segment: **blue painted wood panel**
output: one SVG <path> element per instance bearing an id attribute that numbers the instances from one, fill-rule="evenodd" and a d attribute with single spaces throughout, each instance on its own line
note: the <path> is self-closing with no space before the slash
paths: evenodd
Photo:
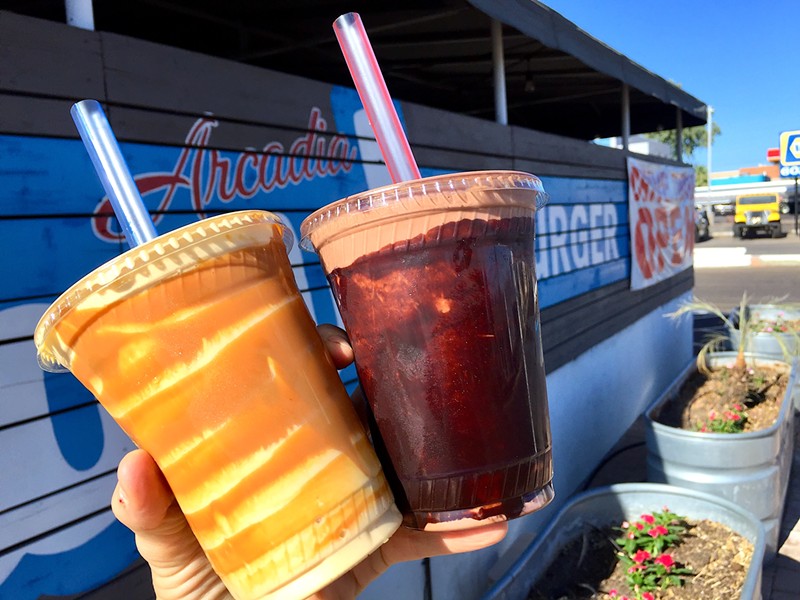
<path id="1" fill-rule="evenodd" d="M 118 459 L 133 446 L 72 376 L 47 374 L 37 368 L 31 336 L 38 318 L 57 295 L 88 272 L 127 249 L 81 142 L 73 138 L 0 135 L 0 243 L 6 260 L 0 261 L 0 406 L 0 516 L 30 519 L 39 511 L 43 519 L 26 536 L 24 527 L 6 528 L 6 538 L 0 532 L 0 597 L 29 598 L 44 594 L 74 594 L 99 583 L 128 564 L 136 554 L 130 536 L 103 507 Z M 296 242 L 289 253 L 296 280 L 314 320 L 320 323 L 341 323 L 318 258 L 296 246 L 300 223 L 312 210 L 337 199 L 388 182 L 385 168 L 375 162 L 376 143 L 366 138 L 368 128 L 355 91 L 333 88 L 326 118 L 330 126 L 326 135 L 290 130 L 266 134 L 256 150 L 218 149 L 213 143 L 226 135 L 226 124 L 199 116 L 186 134 L 193 146 L 122 142 L 123 153 L 161 233 L 221 212 L 261 208 L 278 213 L 291 229 Z M 551 200 L 537 215 L 536 253 L 541 307 L 551 306 L 630 276 L 626 181 L 551 177 L 542 179 Z M 61 568 L 90 556 L 109 558 L 95 561 L 95 568 L 75 577 Z M 357 383 L 353 366 L 340 375 L 350 391 Z M 424 176 L 445 172 L 422 166 Z M 309 101 L 309 115 L 320 109 Z M 69 527 L 52 527 L 60 520 Z"/>

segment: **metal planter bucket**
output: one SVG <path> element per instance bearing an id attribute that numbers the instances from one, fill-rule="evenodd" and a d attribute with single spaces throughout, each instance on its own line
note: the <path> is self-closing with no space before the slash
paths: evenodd
<path id="1" fill-rule="evenodd" d="M 798 336 L 791 333 L 767 332 L 759 332 L 752 334 L 746 350 L 755 354 L 768 356 L 779 359 L 784 359 L 784 347 L 789 355 L 796 356 L 800 353 L 800 344 L 798 344 Z M 771 321 L 775 321 L 779 318 L 790 321 L 800 321 L 800 309 L 784 308 L 776 305 L 764 304 L 754 304 L 747 306 L 752 319 Z M 730 337 L 734 347 L 738 347 L 740 333 L 738 329 L 730 329 Z M 736 316 L 738 309 L 732 316 L 734 321 L 738 320 Z"/>
<path id="2" fill-rule="evenodd" d="M 800 356 L 800 331 L 793 333 L 759 332 L 751 335 L 746 350 L 754 354 L 766 356 L 781 360 L 785 360 L 787 354 L 791 356 Z M 775 320 L 779 318 L 794 321 L 800 321 L 800 309 L 788 308 L 767 304 L 755 304 L 747 306 L 751 315 L 757 319 L 768 320 Z M 739 348 L 740 330 L 733 328 L 728 330 L 730 339 L 734 347 Z M 800 378 L 798 378 L 793 392 L 795 409 L 800 410 Z M 736 322 L 738 310 L 731 315 L 731 320 Z"/>
<path id="3" fill-rule="evenodd" d="M 637 519 L 642 513 L 661 509 L 665 504 L 672 511 L 693 520 L 708 519 L 725 525 L 754 544 L 753 557 L 747 571 L 740 600 L 759 600 L 761 596 L 762 563 L 765 550 L 765 531 L 759 520 L 747 511 L 726 500 L 701 492 L 669 485 L 649 483 L 625 483 L 594 489 L 576 496 L 561 509 L 547 527 L 488 591 L 480 600 L 526 600 L 530 590 L 555 559 L 563 546 L 580 533 L 585 524 L 605 525 L 611 522 Z"/>
<path id="4" fill-rule="evenodd" d="M 667 483 L 709 493 L 731 501 L 752 513 L 763 522 L 766 532 L 766 559 L 772 559 L 777 551 L 780 524 L 790 475 L 794 441 L 794 421 L 792 394 L 798 377 L 796 363 L 790 372 L 787 390 L 778 416 L 773 426 L 759 431 L 731 434 L 694 432 L 662 424 L 657 419 L 665 405 L 675 396 L 683 383 L 696 368 L 694 364 L 690 365 L 662 396 L 645 411 L 645 424 L 647 451 L 647 472 L 649 481 Z M 735 352 L 724 352 L 708 356 L 708 363 L 712 367 L 730 364 L 737 357 Z M 748 364 L 786 364 L 782 361 L 748 354 Z"/>

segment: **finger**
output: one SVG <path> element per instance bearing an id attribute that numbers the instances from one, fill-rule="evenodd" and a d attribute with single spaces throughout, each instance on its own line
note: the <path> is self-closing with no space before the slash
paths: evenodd
<path id="1" fill-rule="evenodd" d="M 355 582 L 351 583 L 357 594 L 391 566 L 401 562 L 418 560 L 428 557 L 469 552 L 485 548 L 500 542 L 507 535 L 508 527 L 507 522 L 500 522 L 466 530 L 446 532 L 425 532 L 401 527 L 390 540 L 355 568 L 352 573 Z M 345 585 L 347 581 L 339 581 L 339 585 Z"/>
<path id="2" fill-rule="evenodd" d="M 340 328 L 330 324 L 323 324 L 318 326 L 318 332 L 322 339 L 337 369 L 343 369 L 352 363 L 354 359 L 353 351 L 346 333 Z"/>
<path id="3" fill-rule="evenodd" d="M 113 497 L 112 506 L 115 514 L 120 521 L 135 532 L 151 530 L 160 526 L 170 506 L 174 501 L 174 497 L 156 464 L 149 454 L 142 450 L 136 450 L 123 457 L 117 470 L 118 484 Z"/>
<path id="4" fill-rule="evenodd" d="M 351 400 L 362 425 L 371 437 L 372 432 L 370 426 L 369 409 L 366 398 L 360 385 L 358 385 L 351 395 Z"/>
<path id="5" fill-rule="evenodd" d="M 135 533 L 140 553 L 153 566 L 166 563 L 175 563 L 197 553 L 198 544 L 176 502 L 170 489 L 152 457 L 143 450 L 136 450 L 123 457 L 118 468 L 118 483 L 112 497 L 112 508 L 116 518 Z"/>
<path id="6" fill-rule="evenodd" d="M 222 582 L 216 574 L 201 549 L 160 470 L 150 455 L 140 449 L 123 457 L 118 469 L 118 484 L 113 496 L 112 505 L 115 516 L 135 533 L 137 549 L 151 568 L 153 586 L 157 597 L 162 600 L 193 600 L 197 598 L 230 598 Z"/>
<path id="7" fill-rule="evenodd" d="M 470 529 L 444 532 L 425 532 L 402 527 L 389 542 L 383 546 L 381 550 L 384 558 L 388 565 L 428 557 L 450 554 L 469 552 L 491 546 L 501 541 L 507 533 L 509 525 L 505 522 L 499 522 Z"/>

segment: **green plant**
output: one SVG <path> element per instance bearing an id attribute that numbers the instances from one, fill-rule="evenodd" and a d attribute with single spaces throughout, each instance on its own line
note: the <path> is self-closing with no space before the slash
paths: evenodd
<path id="1" fill-rule="evenodd" d="M 676 563 L 672 555 L 668 550 L 678 545 L 688 530 L 685 518 L 671 512 L 665 506 L 663 510 L 641 515 L 640 519 L 630 522 L 626 521 L 617 529 L 622 535 L 615 541 L 619 549 L 617 556 L 625 568 L 627 586 L 635 593 L 633 598 L 621 595 L 614 589 L 608 591 L 609 597 L 619 600 L 654 600 L 653 591 L 670 587 L 683 585 L 686 577 L 692 574 L 692 570 Z"/>
<path id="2" fill-rule="evenodd" d="M 709 411 L 707 420 L 699 426 L 697 430 L 701 432 L 722 433 L 739 433 L 743 431 L 748 419 L 747 410 L 741 405 L 735 402 L 730 409 L 725 411 L 720 414 L 715 411 Z"/>
<path id="3" fill-rule="evenodd" d="M 632 522 L 625 521 L 617 530 L 621 531 L 623 535 L 615 541 L 624 553 L 631 555 L 640 550 L 644 550 L 653 555 L 660 554 L 664 548 L 675 546 L 687 530 L 685 519 L 671 512 L 665 507 L 662 511 L 641 515 L 640 519 Z"/>
<path id="4" fill-rule="evenodd" d="M 751 329 L 755 333 L 772 333 L 793 335 L 797 336 L 800 331 L 800 319 L 788 318 L 786 312 L 779 311 L 774 318 L 760 318 L 753 321 Z"/>
<path id="5" fill-rule="evenodd" d="M 762 318 L 749 311 L 747 292 L 742 295 L 736 317 L 726 314 L 718 307 L 710 302 L 697 298 L 683 304 L 675 311 L 665 316 L 672 318 L 678 318 L 697 312 L 706 312 L 717 316 L 723 323 L 725 332 L 709 336 L 697 355 L 698 369 L 705 374 L 709 372 L 706 359 L 709 353 L 716 352 L 729 345 L 733 346 L 737 353 L 733 367 L 736 374 L 744 374 L 747 367 L 745 356 L 755 334 L 762 333 L 772 334 L 781 348 L 786 360 L 791 360 L 791 352 L 785 341 L 785 335 L 794 336 L 800 343 L 800 329 L 792 329 L 798 322 L 782 317 L 775 320 Z M 733 331 L 738 331 L 738 336 L 732 337 Z M 772 303 L 778 308 L 784 305 Z M 794 305 L 785 305 L 788 310 Z"/>
<path id="6" fill-rule="evenodd" d="M 753 334 L 771 334 L 781 348 L 785 360 L 790 361 L 794 354 L 800 353 L 800 316 L 800 305 L 794 304 L 777 305 L 777 313 L 768 317 L 763 316 L 756 311 L 751 316 L 751 330 Z M 788 339 L 792 343 L 787 343 Z"/>

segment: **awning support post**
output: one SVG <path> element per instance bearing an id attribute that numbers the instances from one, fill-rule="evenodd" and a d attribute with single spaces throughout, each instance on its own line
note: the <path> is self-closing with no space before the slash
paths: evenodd
<path id="1" fill-rule="evenodd" d="M 629 150 L 630 132 L 630 104 L 629 87 L 627 83 L 624 83 L 622 87 L 622 112 L 621 116 L 622 122 L 622 146 L 625 151 Z"/>
<path id="2" fill-rule="evenodd" d="M 492 54 L 493 78 L 496 122 L 503 125 L 508 125 L 507 102 L 504 57 L 502 23 L 496 19 L 492 19 L 491 24 Z"/>
<path id="3" fill-rule="evenodd" d="M 65 0 L 66 16 L 67 24 L 76 27 L 88 30 L 94 30 L 94 21 L 92 0 Z"/>

